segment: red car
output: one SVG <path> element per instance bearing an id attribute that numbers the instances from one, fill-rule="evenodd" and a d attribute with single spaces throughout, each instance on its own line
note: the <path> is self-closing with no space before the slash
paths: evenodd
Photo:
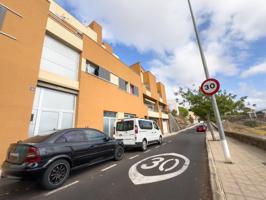
<path id="1" fill-rule="evenodd" d="M 196 131 L 199 132 L 206 132 L 207 128 L 207 126 L 205 125 L 200 125 L 196 127 Z"/>

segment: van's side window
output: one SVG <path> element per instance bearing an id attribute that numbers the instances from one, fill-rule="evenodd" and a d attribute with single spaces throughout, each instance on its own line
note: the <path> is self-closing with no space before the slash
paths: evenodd
<path id="1" fill-rule="evenodd" d="M 158 125 L 154 122 L 153 121 L 154 127 L 155 129 L 159 130 L 159 129 Z"/>
<path id="2" fill-rule="evenodd" d="M 152 122 L 149 121 L 139 120 L 139 127 L 142 129 L 152 129 Z"/>

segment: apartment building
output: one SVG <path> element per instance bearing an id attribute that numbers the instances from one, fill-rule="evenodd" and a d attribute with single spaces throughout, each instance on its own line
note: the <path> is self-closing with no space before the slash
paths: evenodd
<path id="1" fill-rule="evenodd" d="M 139 62 L 130 66 L 125 65 L 113 51 L 111 46 L 102 40 L 102 27 L 94 20 L 89 26 L 85 26 L 52 0 L 23 0 L 19 1 L 11 0 L 0 0 L 0 63 L 1 67 L 0 80 L 1 97 L 0 102 L 0 133 L 1 137 L 0 152 L 0 162 L 4 159 L 7 148 L 10 143 L 32 136 L 45 133 L 51 130 L 75 127 L 89 127 L 101 130 L 112 136 L 114 120 L 123 118 L 138 117 L 153 119 L 158 123 L 164 133 L 168 132 L 169 128 L 167 109 L 167 102 L 164 85 L 156 81 L 156 77 L 150 72 L 144 70 Z"/>

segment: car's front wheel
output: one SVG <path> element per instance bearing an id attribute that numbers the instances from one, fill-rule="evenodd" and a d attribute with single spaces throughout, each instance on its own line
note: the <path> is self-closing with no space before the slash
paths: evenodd
<path id="1" fill-rule="evenodd" d="M 45 171 L 42 177 L 40 182 L 42 186 L 46 189 L 54 189 L 60 187 L 65 181 L 68 177 L 70 172 L 70 166 L 69 162 L 63 159 L 59 159 L 61 160 L 57 160 L 50 165 Z"/>
<path id="2" fill-rule="evenodd" d="M 114 159 L 117 161 L 122 160 L 124 155 L 124 148 L 123 147 L 119 145 L 119 146 L 116 147 L 114 155 Z"/>

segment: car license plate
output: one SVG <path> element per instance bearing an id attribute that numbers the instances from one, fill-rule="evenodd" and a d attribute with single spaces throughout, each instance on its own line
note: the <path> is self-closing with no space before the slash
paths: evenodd
<path id="1" fill-rule="evenodd" d="M 10 152 L 9 157 L 18 158 L 19 157 L 19 153 Z"/>

